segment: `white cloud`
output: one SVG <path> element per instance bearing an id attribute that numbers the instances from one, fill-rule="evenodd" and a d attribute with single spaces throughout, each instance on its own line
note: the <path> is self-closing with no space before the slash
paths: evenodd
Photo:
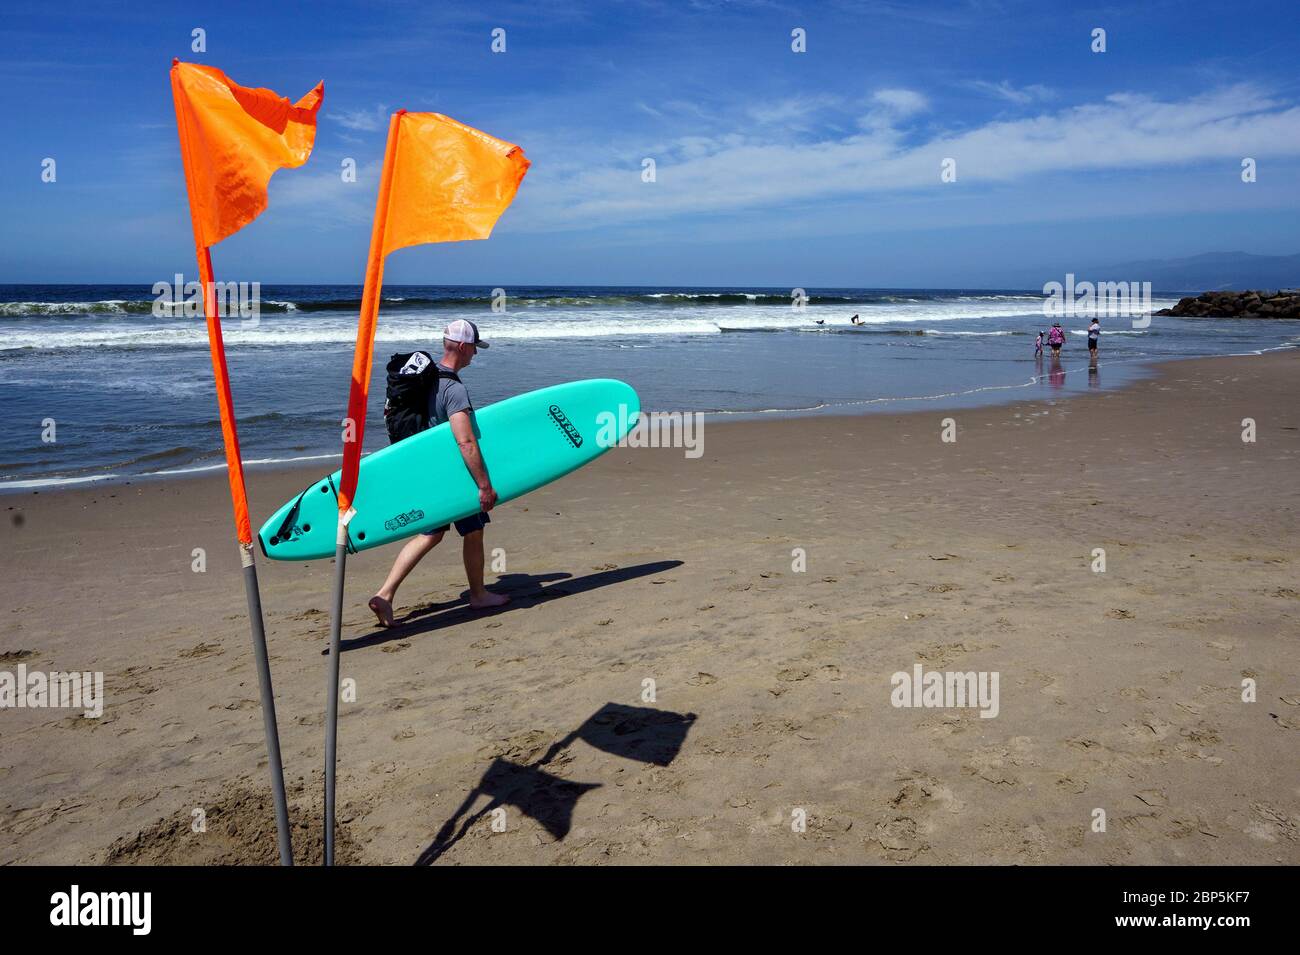
<path id="1" fill-rule="evenodd" d="M 327 157 L 323 155 L 315 156 L 302 168 L 275 174 L 271 180 L 272 205 L 278 209 L 282 207 L 295 209 L 295 215 L 304 215 L 330 228 L 369 225 L 371 221 L 382 161 L 377 159 L 357 161 L 356 181 L 344 182 L 342 174 L 343 168 L 339 157 Z"/>
<path id="2" fill-rule="evenodd" d="M 369 132 L 378 131 L 387 127 L 389 119 L 389 111 L 386 105 L 378 104 L 370 109 L 363 109 L 341 110 L 334 113 L 328 114 L 333 121 L 349 129 Z"/>
<path id="3" fill-rule="evenodd" d="M 751 119 L 762 125 L 775 124 L 790 126 L 798 126 L 822 113 L 837 107 L 841 101 L 837 97 L 823 95 L 819 96 L 798 96 L 750 106 L 747 112 Z"/>
<path id="4" fill-rule="evenodd" d="M 882 194 L 947 189 L 943 197 L 979 195 L 970 187 L 1027 180 L 1042 175 L 1100 170 L 1168 168 L 1172 172 L 1192 164 L 1221 160 L 1234 170 L 1241 156 L 1300 156 L 1300 107 L 1284 105 L 1250 85 L 1239 85 L 1176 101 L 1165 101 L 1137 93 L 1114 94 L 1099 102 L 939 135 L 919 143 L 904 139 L 896 120 L 925 106 L 926 98 L 911 91 L 879 90 L 871 99 L 881 106 L 876 122 L 852 134 L 809 141 L 776 141 L 735 118 L 736 131 L 721 130 L 711 137 L 682 137 L 657 155 L 657 182 L 640 182 L 640 152 L 622 166 L 584 164 L 576 154 L 536 163 L 522 191 L 512 226 L 530 231 L 658 221 L 668 217 L 767 210 Z M 958 183 L 940 184 L 940 162 L 949 156 L 957 160 Z M 886 121 L 879 114 L 892 109 L 894 119 Z"/>
<path id="5" fill-rule="evenodd" d="M 929 105 L 928 99 L 925 95 L 913 90 L 900 89 L 883 89 L 875 91 L 871 98 L 874 103 L 897 116 L 908 116 L 926 110 Z"/>
<path id="6" fill-rule="evenodd" d="M 1057 94 L 1050 88 L 1040 84 L 1033 84 L 1018 88 L 1004 80 L 997 83 L 980 80 L 965 84 L 970 88 L 1015 104 L 1026 105 L 1035 102 L 1050 100 Z"/>

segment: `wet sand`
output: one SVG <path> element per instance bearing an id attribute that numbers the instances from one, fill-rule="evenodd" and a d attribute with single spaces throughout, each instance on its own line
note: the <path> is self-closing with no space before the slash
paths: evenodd
<path id="1" fill-rule="evenodd" d="M 951 412 L 706 424 L 701 459 L 674 449 L 626 449 L 494 513 L 486 546 L 503 549 L 506 570 L 487 575 L 514 603 L 500 613 L 470 613 L 454 532 L 399 592 L 400 629 L 377 631 L 364 603 L 387 572 L 395 547 L 350 558 L 341 671 L 357 695 L 340 706 L 341 861 L 367 863 L 1156 863 L 1300 863 L 1300 546 L 1300 352 L 1172 363 L 1124 391 Z M 4 497 L 1 670 L 103 670 L 107 700 L 99 720 L 58 709 L 0 709 L 0 863 L 273 862 L 275 857 L 258 697 L 224 473 L 199 477 Z M 318 857 L 330 561 L 282 565 L 259 560 L 286 767 L 303 861 Z M 893 707 L 891 674 L 923 669 L 999 674 L 998 710 Z M 325 469 L 250 472 L 253 512 L 259 520 Z M 1256 420 L 1257 441 L 1242 442 L 1242 418 Z M 195 808 L 207 813 L 207 832 L 190 831 Z M 941 441 L 943 418 L 954 418 L 956 442 Z M 1255 681 L 1257 702 L 1242 702 L 1243 680 Z M 206 572 L 193 571 L 195 548 L 206 551 Z"/>

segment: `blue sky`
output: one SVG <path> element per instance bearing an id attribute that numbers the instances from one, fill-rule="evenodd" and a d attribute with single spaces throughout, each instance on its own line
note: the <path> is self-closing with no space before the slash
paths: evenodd
<path id="1" fill-rule="evenodd" d="M 387 283 L 1029 287 L 1068 269 L 1229 249 L 1268 254 L 1300 253 L 1300 20 L 1294 2 L 1230 4 L 1156 1 L 1134 7 L 1036 3 L 528 3 L 94 4 L 10 5 L 0 29 L 0 282 L 148 282 L 195 270 L 167 73 L 172 56 L 218 66 L 239 82 L 297 98 L 324 78 L 326 93 L 314 155 L 304 168 L 276 173 L 268 212 L 213 251 L 218 279 L 360 284 L 388 113 L 399 107 L 443 112 L 523 146 L 534 165 L 491 241 L 406 249 L 389 257 Z M 1258 182 L 1242 183 L 1240 163 L 1248 155 L 1258 162 Z M 339 170 L 347 157 L 358 164 L 358 182 L 344 184 Z M 791 52 L 791 29 L 806 29 L 807 53 Z M 940 162 L 956 159 L 957 182 L 940 182 Z M 492 29 L 506 30 L 506 53 L 490 52 Z M 195 27 L 206 29 L 207 52 L 189 51 Z M 57 161 L 57 183 L 40 181 L 45 157 Z M 1106 29 L 1106 53 L 1090 51 L 1095 27 Z M 646 157 L 656 160 L 657 182 L 640 181 Z"/>

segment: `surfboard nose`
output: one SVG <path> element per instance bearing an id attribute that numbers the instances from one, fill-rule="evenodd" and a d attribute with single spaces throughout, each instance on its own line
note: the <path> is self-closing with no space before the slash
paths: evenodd
<path id="1" fill-rule="evenodd" d="M 270 560 L 302 560 L 328 556 L 334 552 L 331 530 L 334 526 L 329 519 L 337 513 L 337 500 L 332 491 L 332 482 L 326 478 L 309 487 L 274 513 L 259 530 L 257 536 L 262 552 Z"/>

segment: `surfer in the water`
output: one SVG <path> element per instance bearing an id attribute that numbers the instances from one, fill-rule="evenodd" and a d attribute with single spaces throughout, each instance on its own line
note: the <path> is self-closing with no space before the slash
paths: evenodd
<path id="1" fill-rule="evenodd" d="M 469 605 L 476 610 L 504 605 L 510 598 L 486 590 L 484 586 L 484 555 L 483 528 L 490 520 L 487 512 L 493 508 L 498 496 L 492 485 L 474 433 L 472 405 L 465 387 L 460 381 L 438 376 L 429 393 L 428 428 L 449 421 L 465 464 L 479 489 L 480 513 L 454 522 L 463 543 L 463 558 L 469 586 Z M 449 527 L 444 526 L 410 539 L 399 553 L 382 587 L 368 603 L 382 627 L 390 627 L 394 624 L 392 608 L 397 589 L 422 558 L 440 542 Z M 444 328 L 444 353 L 437 366 L 444 372 L 456 373 L 468 366 L 479 348 L 488 348 L 487 343 L 481 341 L 475 323 L 456 319 Z"/>

